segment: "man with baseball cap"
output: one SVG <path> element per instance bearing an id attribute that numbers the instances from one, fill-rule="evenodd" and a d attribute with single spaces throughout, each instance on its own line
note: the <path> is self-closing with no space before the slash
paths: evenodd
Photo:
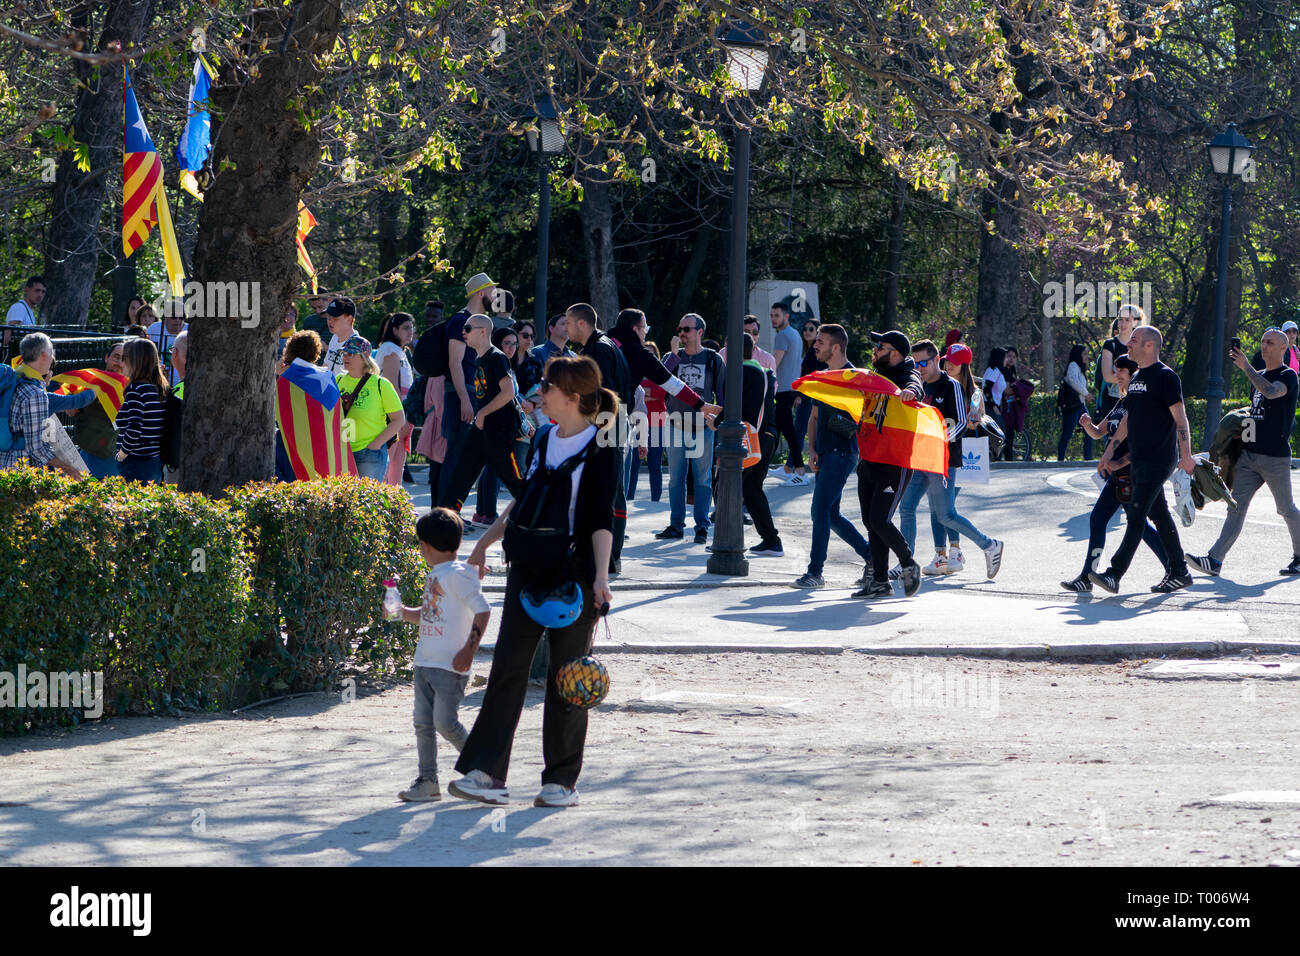
<path id="1" fill-rule="evenodd" d="M 447 440 L 444 462 L 454 462 L 459 458 L 474 418 L 476 407 L 470 392 L 474 379 L 477 353 L 466 345 L 465 324 L 471 316 L 481 314 L 490 315 L 492 295 L 496 285 L 487 273 L 476 273 L 465 284 L 467 305 L 447 319 L 443 330 L 447 340 L 448 366 L 449 374 L 446 378 L 441 433 Z M 441 501 L 446 496 L 454 468 L 445 467 L 440 470 L 436 500 Z"/>
<path id="2" fill-rule="evenodd" d="M 891 522 L 892 515 L 911 478 L 911 470 L 874 461 L 873 439 L 864 440 L 860 430 L 858 440 L 861 460 L 857 468 L 859 501 L 872 555 L 871 578 L 864 573 L 860 589 L 852 596 L 860 598 L 890 597 L 893 593 L 888 577 L 890 551 L 897 555 L 901 569 L 901 580 L 905 596 L 913 596 L 920 587 L 921 571 L 900 531 Z M 896 330 L 869 333 L 873 343 L 872 370 L 899 387 L 903 398 L 919 401 L 924 397 L 924 386 L 911 355 L 911 343 L 906 335 Z"/>
<path id="3" fill-rule="evenodd" d="M 332 335 L 325 356 L 324 367 L 333 374 L 341 374 L 344 370 L 343 347 L 353 335 L 355 331 L 356 306 L 353 300 L 347 297 L 337 297 L 330 302 L 325 311 L 325 315 Z"/>

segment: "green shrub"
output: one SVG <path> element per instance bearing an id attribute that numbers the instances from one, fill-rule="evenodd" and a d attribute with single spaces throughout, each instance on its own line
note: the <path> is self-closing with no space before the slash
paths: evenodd
<path id="1" fill-rule="evenodd" d="M 150 712 L 183 706 L 209 709 L 233 706 L 284 691 L 329 688 L 346 664 L 373 678 L 408 674 L 417 632 L 408 624 L 379 621 L 384 576 L 399 574 L 406 604 L 418 603 L 425 570 L 414 539 L 414 510 L 403 489 L 351 478 L 292 484 L 258 484 L 232 489 L 222 501 L 178 492 L 174 487 L 81 479 L 23 468 L 0 474 L 0 673 L 103 671 L 105 714 Z M 32 724 L 76 722 L 82 708 L 0 708 L 0 733 L 19 732 Z"/>
<path id="2" fill-rule="evenodd" d="M 134 485 L 115 479 L 103 483 L 21 471 L 0 473 L 0 499 L 5 500 L 5 522 L 0 527 L 0 588 L 7 597 L 0 609 L 0 670 L 14 674 L 21 663 L 30 671 L 103 671 L 105 713 L 147 712 L 180 706 L 213 707 L 228 704 L 247 649 L 246 596 L 249 575 L 243 540 L 227 505 L 165 487 Z M 73 721 L 80 710 L 16 710 L 0 709 L 0 729 L 12 731 L 31 723 Z M 30 506 L 18 510 L 14 504 L 26 500 Z"/>
<path id="3" fill-rule="evenodd" d="M 418 604 L 425 570 L 414 536 L 415 515 L 409 496 L 399 487 L 348 478 L 288 484 L 255 484 L 229 490 L 228 503 L 240 512 L 251 555 L 253 579 L 250 616 L 259 637 L 251 678 L 272 693 L 330 687 L 340 666 L 348 660 L 374 677 L 408 673 L 417 634 L 412 626 L 379 620 L 385 578 L 391 572 L 399 575 L 405 603 Z"/>

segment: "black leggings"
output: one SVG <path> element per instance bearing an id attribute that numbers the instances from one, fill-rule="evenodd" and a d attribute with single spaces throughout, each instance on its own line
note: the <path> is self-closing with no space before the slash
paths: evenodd
<path id="1" fill-rule="evenodd" d="M 788 444 L 787 466 L 793 469 L 804 468 L 803 449 L 803 437 L 796 428 L 793 408 L 795 400 L 800 397 L 799 392 L 793 391 L 779 392 L 776 396 L 776 427 Z"/>
<path id="2" fill-rule="evenodd" d="M 743 471 L 742 482 L 743 504 L 754 522 L 755 530 L 759 533 L 761 542 L 769 543 L 779 540 L 779 535 L 772 519 L 769 502 L 763 489 L 763 482 L 767 475 L 768 467 L 775 451 L 777 437 L 768 430 L 760 433 L 761 460 Z"/>
<path id="3" fill-rule="evenodd" d="M 868 542 L 872 551 L 873 580 L 878 583 L 888 583 L 889 551 L 897 554 L 901 566 L 907 567 L 916 563 L 903 535 L 892 523 L 892 516 L 912 476 L 912 470 L 863 460 L 857 467 L 859 501 L 862 515 L 868 531 Z"/>
<path id="4" fill-rule="evenodd" d="M 530 664 L 545 629 L 525 613 L 518 595 L 529 582 L 522 570 L 512 566 L 507 579 L 501 622 L 482 706 L 454 768 L 463 775 L 478 769 L 501 781 L 507 777 L 513 742 L 526 697 Z M 551 648 L 544 703 L 542 737 L 544 764 L 542 784 L 553 783 L 574 788 L 582 767 L 589 713 L 564 701 L 556 689 L 555 674 L 564 663 L 590 652 L 596 621 L 590 583 L 582 581 L 583 611 L 578 620 L 563 629 L 546 631 Z"/>

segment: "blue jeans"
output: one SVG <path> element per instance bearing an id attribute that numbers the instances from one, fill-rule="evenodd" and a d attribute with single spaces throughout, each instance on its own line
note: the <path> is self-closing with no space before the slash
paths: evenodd
<path id="1" fill-rule="evenodd" d="M 1089 542 L 1084 565 L 1079 577 L 1086 577 L 1089 572 L 1097 570 L 1097 563 L 1102 555 L 1109 521 L 1122 506 L 1115 496 L 1113 479 L 1109 479 L 1105 484 L 1089 517 Z M 1156 528 L 1148 521 L 1143 520 L 1142 539 L 1154 553 L 1162 565 L 1168 567 L 1167 555 Z"/>
<path id="2" fill-rule="evenodd" d="M 969 536 L 981 550 L 989 546 L 991 540 L 955 510 L 955 500 L 957 468 L 949 468 L 945 487 L 944 477 L 938 474 L 916 471 L 899 505 L 900 517 L 900 530 L 910 549 L 914 549 L 916 533 L 916 514 L 917 506 L 923 493 L 927 496 L 930 509 L 932 538 L 936 549 L 944 547 L 948 529 Z"/>
<path id="3" fill-rule="evenodd" d="M 1081 429 L 1079 418 L 1085 410 L 1085 406 L 1081 403 L 1076 406 L 1061 412 L 1062 423 L 1058 445 L 1058 461 L 1065 461 L 1065 455 L 1076 429 Z M 1093 456 L 1093 440 L 1085 430 L 1083 436 L 1083 454 L 1084 460 L 1091 460 Z"/>
<path id="4" fill-rule="evenodd" d="M 354 448 L 353 453 L 359 477 L 372 479 L 383 483 L 388 463 L 388 453 L 386 448 L 373 450 L 363 447 L 359 449 Z"/>
<path id="5" fill-rule="evenodd" d="M 418 777 L 436 782 L 438 778 L 436 733 L 444 737 L 458 752 L 462 750 L 469 733 L 459 719 L 458 710 L 470 677 L 440 668 L 416 665 L 413 670 L 414 700 L 413 718 L 417 743 Z"/>
<path id="6" fill-rule="evenodd" d="M 129 455 L 119 463 L 119 472 L 122 478 L 128 481 L 139 482 L 147 484 L 161 484 L 163 476 L 162 471 L 162 462 L 160 456 L 143 457 Z"/>
<path id="7" fill-rule="evenodd" d="M 669 426 L 669 446 L 667 450 L 670 479 L 669 491 L 670 507 L 670 525 L 683 530 L 685 526 L 686 469 L 688 461 L 694 481 L 694 501 L 693 510 L 696 530 L 707 530 L 710 525 L 712 467 L 714 434 L 701 424 L 688 435 L 694 444 L 698 444 L 700 453 L 698 457 L 688 458 L 684 433 L 680 428 Z"/>
<path id="8" fill-rule="evenodd" d="M 118 463 L 115 457 L 102 458 L 92 455 L 81 449 L 81 456 L 86 465 L 91 476 L 99 480 L 109 477 L 114 477 L 120 474 Z"/>
<path id="9" fill-rule="evenodd" d="M 663 448 L 655 442 L 648 447 L 645 465 L 647 469 L 652 501 L 658 502 L 662 495 L 662 470 Z M 627 500 L 634 500 L 641 464 L 639 449 L 633 446 L 629 451 L 629 478 L 627 488 Z"/>
<path id="10" fill-rule="evenodd" d="M 475 512 L 480 515 L 494 520 L 497 516 L 497 503 L 499 488 L 499 480 L 495 471 L 490 468 L 484 468 L 479 477 L 476 489 L 477 494 Z"/>
<path id="11" fill-rule="evenodd" d="M 808 573 L 821 576 L 826 560 L 831 529 L 854 550 L 866 562 L 871 562 L 871 551 L 868 543 L 856 526 L 842 515 L 839 511 L 844 485 L 857 464 L 857 454 L 821 454 L 818 459 L 818 470 L 811 501 L 812 532 Z"/>

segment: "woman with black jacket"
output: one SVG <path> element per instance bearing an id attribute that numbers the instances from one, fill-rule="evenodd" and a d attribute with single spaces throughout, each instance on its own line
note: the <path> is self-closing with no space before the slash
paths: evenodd
<path id="1" fill-rule="evenodd" d="M 545 630 L 552 650 L 544 704 L 542 789 L 535 799 L 535 806 L 564 807 L 578 803 L 576 782 L 582 767 L 588 712 L 560 699 L 555 677 L 561 665 L 590 652 L 597 617 L 612 603 L 609 574 L 615 495 L 619 480 L 617 441 L 599 438 L 595 421 L 616 422 L 618 398 L 602 385 L 599 368 L 589 356 L 558 356 L 548 362 L 542 384 L 542 409 L 556 424 L 539 431 L 524 488 L 477 543 L 467 563 L 486 568 L 487 549 L 505 536 L 509 567 L 501 623 L 483 704 L 455 767 L 466 776 L 448 785 L 450 792 L 463 798 L 496 804 L 508 802 L 506 779 L 514 736 L 526 696 L 530 663 Z M 578 584 L 583 608 L 571 625 L 547 630 L 525 611 L 520 593 L 546 591 L 568 580 Z M 567 526 L 567 536 L 545 530 Z"/>
<path id="2" fill-rule="evenodd" d="M 667 370 L 659 359 L 644 346 L 644 335 L 637 330 L 648 330 L 648 321 L 644 312 L 638 309 L 623 309 L 619 314 L 615 326 L 607 335 L 617 343 L 623 354 L 631 374 L 631 382 L 639 384 L 644 378 L 663 388 L 667 393 L 707 415 L 719 415 L 722 407 L 707 403 L 679 378 Z"/>

